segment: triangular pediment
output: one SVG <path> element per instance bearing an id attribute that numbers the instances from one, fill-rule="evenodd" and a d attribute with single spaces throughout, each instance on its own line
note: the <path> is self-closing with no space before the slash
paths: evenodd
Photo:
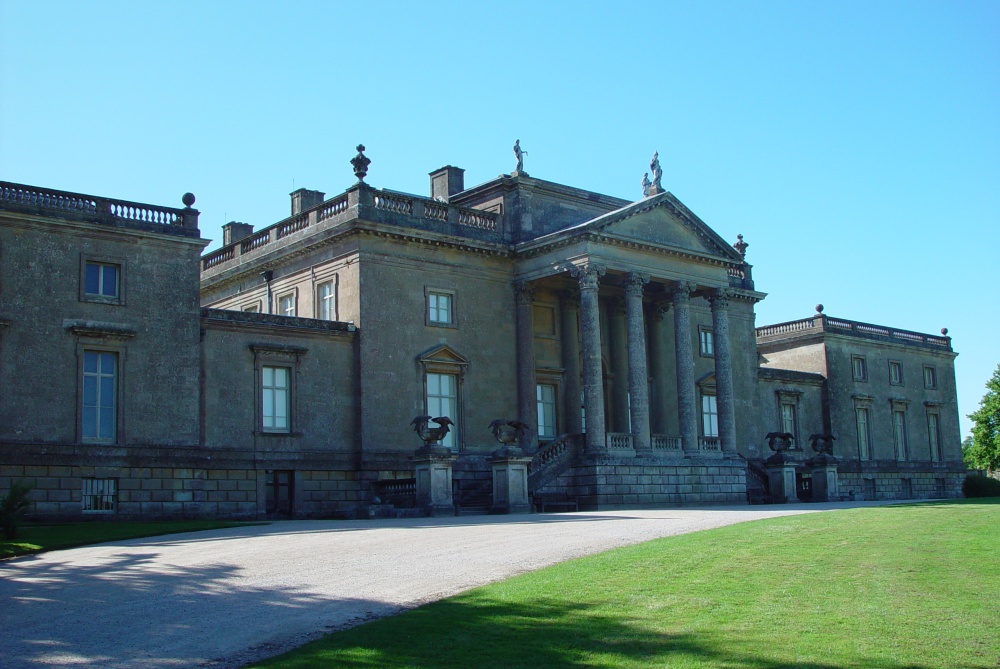
<path id="1" fill-rule="evenodd" d="M 468 359 L 463 356 L 446 344 L 442 344 L 434 347 L 426 351 L 417 357 L 420 363 L 432 363 L 456 365 L 468 365 Z"/>
<path id="2" fill-rule="evenodd" d="M 578 233 L 598 233 L 619 239 L 702 255 L 716 256 L 729 261 L 742 262 L 742 259 L 735 249 L 670 193 L 663 193 L 631 204 L 582 224 L 573 230 Z"/>
<path id="3" fill-rule="evenodd" d="M 592 222 L 606 234 L 697 253 L 721 256 L 730 260 L 742 260 L 735 249 L 670 193 L 665 193 L 634 203 Z"/>

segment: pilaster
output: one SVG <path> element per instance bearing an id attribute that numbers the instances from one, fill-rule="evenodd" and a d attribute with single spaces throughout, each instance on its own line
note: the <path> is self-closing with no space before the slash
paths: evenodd
<path id="1" fill-rule="evenodd" d="M 519 441 L 519 446 L 529 452 L 534 438 L 537 433 L 536 374 L 534 351 L 533 311 L 534 289 L 527 281 L 514 283 L 516 310 L 517 383 L 518 397 L 518 419 L 532 427 L 531 431 L 526 431 Z"/>

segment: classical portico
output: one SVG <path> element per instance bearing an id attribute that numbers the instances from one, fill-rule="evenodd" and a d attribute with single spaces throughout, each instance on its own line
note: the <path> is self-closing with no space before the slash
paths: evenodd
<path id="1" fill-rule="evenodd" d="M 536 418 L 531 400 L 536 382 L 534 335 L 530 320 L 532 300 L 545 293 L 558 311 L 560 359 L 562 368 L 560 433 L 584 433 L 585 456 L 666 460 L 717 459 L 736 454 L 737 439 L 729 313 L 733 300 L 760 300 L 748 280 L 749 270 L 739 253 L 665 193 L 639 202 L 578 227 L 523 244 L 520 276 L 516 282 L 518 336 L 519 402 L 522 417 Z M 706 375 L 714 378 L 711 399 L 697 381 Z M 583 419 L 578 402 L 582 391 Z"/>
<path id="2" fill-rule="evenodd" d="M 562 379 L 561 425 L 563 433 L 585 433 L 586 453 L 627 457 L 717 457 L 736 450 L 733 396 L 733 375 L 728 326 L 729 288 L 698 285 L 691 281 L 673 281 L 639 272 L 608 270 L 606 266 L 592 261 L 568 266 L 564 275 L 535 283 L 519 282 L 516 286 L 518 337 L 518 391 L 520 416 L 536 420 L 535 397 L 536 371 L 531 316 L 533 298 L 547 285 L 558 299 Z M 697 328 L 693 323 L 690 309 L 693 301 L 710 304 L 714 345 L 714 374 L 718 413 L 718 434 L 705 435 L 699 427 L 698 389 L 695 371 Z M 581 390 L 583 401 L 582 419 L 579 404 Z"/>

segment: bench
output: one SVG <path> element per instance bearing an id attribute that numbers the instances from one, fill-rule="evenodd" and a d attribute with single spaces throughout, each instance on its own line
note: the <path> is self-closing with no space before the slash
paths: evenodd
<path id="1" fill-rule="evenodd" d="M 533 500 L 536 512 L 543 513 L 549 507 L 563 508 L 567 510 L 579 511 L 579 506 L 576 498 L 563 493 L 540 493 L 533 496 Z"/>

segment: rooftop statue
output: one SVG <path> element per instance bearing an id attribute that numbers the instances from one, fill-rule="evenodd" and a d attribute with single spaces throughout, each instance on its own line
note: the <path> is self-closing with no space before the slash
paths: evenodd
<path id="1" fill-rule="evenodd" d="M 650 164 L 650 170 L 653 176 L 652 185 L 657 191 L 662 191 L 662 186 L 661 182 L 662 176 L 662 171 L 658 157 L 658 150 L 654 154 Z"/>
<path id="2" fill-rule="evenodd" d="M 642 189 L 642 193 L 643 197 L 647 197 L 651 194 L 649 193 L 651 184 L 648 177 L 649 176 L 648 172 L 645 173 L 641 183 Z"/>
<path id="3" fill-rule="evenodd" d="M 523 173 L 523 156 L 527 155 L 527 151 L 522 150 L 519 144 L 519 139 L 517 139 L 513 147 L 513 151 L 515 156 L 516 156 L 517 162 L 515 169 L 515 172 L 519 173 Z"/>

